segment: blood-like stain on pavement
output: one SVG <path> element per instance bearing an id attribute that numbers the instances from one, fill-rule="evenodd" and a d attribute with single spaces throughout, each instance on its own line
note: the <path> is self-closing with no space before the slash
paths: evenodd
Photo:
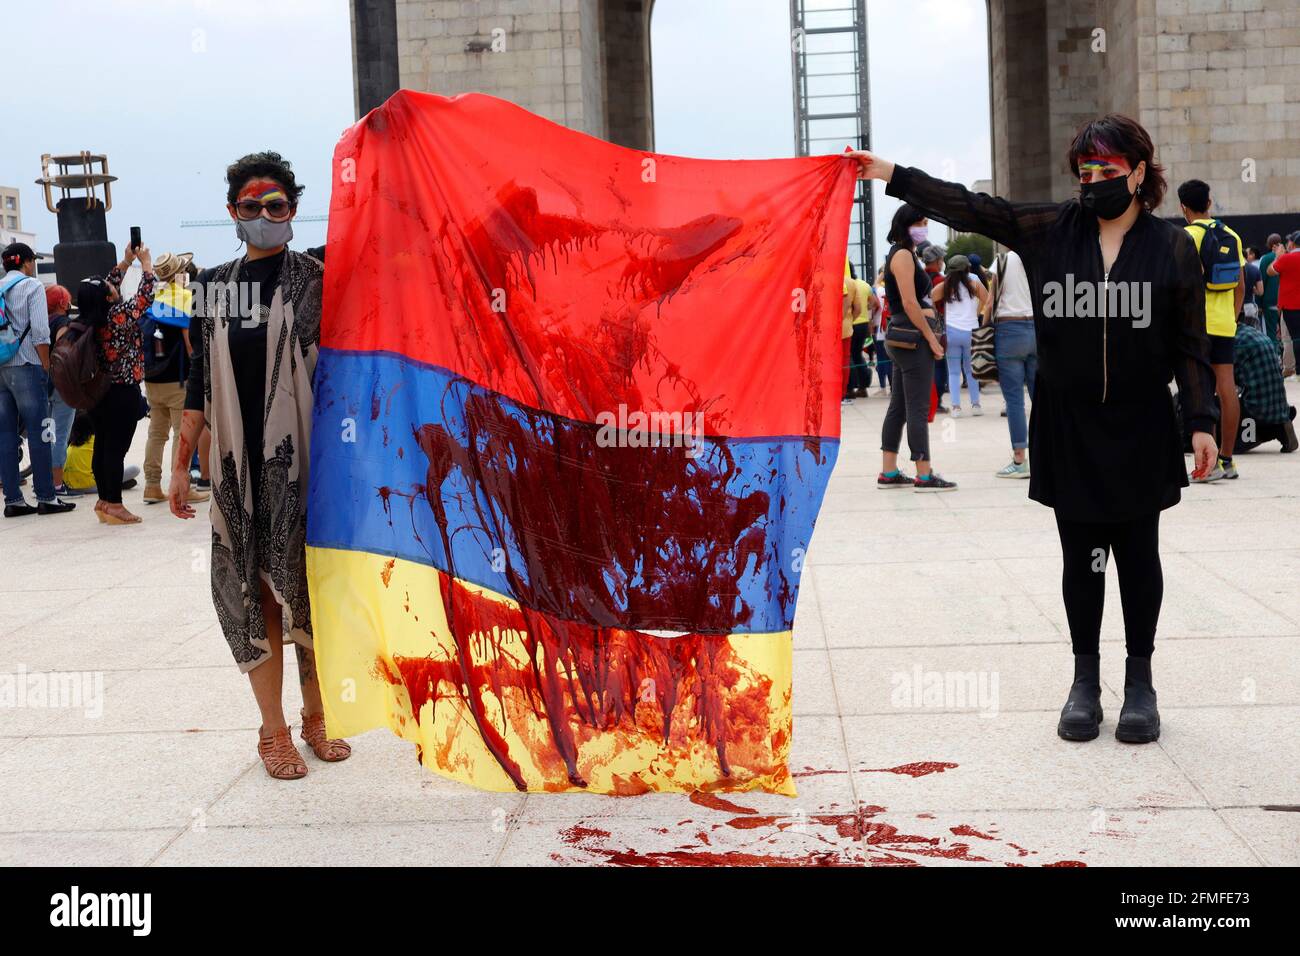
<path id="1" fill-rule="evenodd" d="M 806 816 L 786 814 L 763 814 L 756 808 L 698 793 L 692 795 L 692 803 L 722 815 L 711 820 L 684 819 L 676 825 L 683 838 L 674 846 L 670 830 L 667 850 L 625 845 L 609 831 L 578 823 L 559 832 L 565 851 L 550 854 L 559 863 L 602 863 L 607 865 L 647 867 L 724 866 L 920 866 L 932 861 L 979 864 L 998 863 L 1012 868 L 1025 865 L 1017 860 L 1037 854 L 988 831 L 997 828 L 960 824 L 932 833 L 913 833 L 904 828 L 902 814 L 886 821 L 887 809 L 865 804 L 850 812 L 838 811 L 835 803 Z M 1058 860 L 1042 865 L 1054 867 L 1086 866 L 1079 860 Z M 967 840 L 954 840 L 953 835 L 986 841 L 977 853 Z M 722 838 L 719 832 L 744 832 L 741 845 L 733 846 L 737 836 Z M 930 819 L 933 814 L 916 814 L 915 819 Z"/>

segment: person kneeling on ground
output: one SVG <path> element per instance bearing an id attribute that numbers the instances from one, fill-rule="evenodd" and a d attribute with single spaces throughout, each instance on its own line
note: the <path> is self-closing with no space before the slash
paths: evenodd
<path id="1" fill-rule="evenodd" d="M 1234 378 L 1239 388 L 1242 411 L 1237 441 L 1238 448 L 1244 452 L 1250 451 L 1262 444 L 1275 440 L 1281 443 L 1283 453 L 1293 452 L 1300 446 L 1293 423 L 1296 413 L 1295 407 L 1288 404 L 1283 377 L 1275 345 L 1268 335 L 1243 316 L 1236 328 L 1234 351 Z"/>
<path id="2" fill-rule="evenodd" d="M 93 419 L 89 412 L 77 412 L 70 430 L 63 469 L 64 481 L 73 495 L 97 494 L 98 490 L 95 481 L 92 464 L 95 444 Z M 126 465 L 123 471 L 122 490 L 128 490 L 136 486 L 140 468 L 134 465 Z"/>

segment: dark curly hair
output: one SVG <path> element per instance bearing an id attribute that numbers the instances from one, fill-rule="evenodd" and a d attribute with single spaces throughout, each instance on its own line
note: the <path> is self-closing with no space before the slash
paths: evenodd
<path id="1" fill-rule="evenodd" d="M 228 203 L 232 205 L 236 203 L 239 193 L 250 180 L 261 177 L 273 180 L 283 187 L 291 204 L 295 207 L 305 188 L 297 183 L 291 164 L 275 151 L 264 151 L 245 155 L 227 167 L 226 176 L 228 186 L 227 197 Z"/>
<path id="2" fill-rule="evenodd" d="M 1091 155 L 1116 155 L 1125 157 L 1132 170 L 1143 160 L 1147 166 L 1138 200 L 1148 211 L 1152 211 L 1161 204 L 1167 188 L 1163 167 L 1155 162 L 1153 142 L 1145 129 L 1136 121 L 1122 114 L 1113 113 L 1082 124 L 1068 149 L 1067 162 L 1072 174 L 1077 178 L 1079 157 Z"/>

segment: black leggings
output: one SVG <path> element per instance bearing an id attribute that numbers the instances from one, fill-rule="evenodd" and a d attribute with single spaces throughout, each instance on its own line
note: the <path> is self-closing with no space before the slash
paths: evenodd
<path id="1" fill-rule="evenodd" d="M 1106 566 L 1113 550 L 1118 574 L 1128 656 L 1148 658 L 1152 655 L 1163 592 L 1163 580 L 1158 548 L 1159 511 L 1150 515 L 1124 522 L 1100 523 L 1070 521 L 1057 516 L 1064 565 L 1062 589 L 1074 654 L 1098 654 L 1105 595 Z"/>
<path id="2" fill-rule="evenodd" d="M 91 412 L 95 430 L 92 464 L 99 499 L 109 503 L 121 503 L 121 496 L 125 456 L 129 450 L 141 414 L 139 386 L 114 383 Z"/>

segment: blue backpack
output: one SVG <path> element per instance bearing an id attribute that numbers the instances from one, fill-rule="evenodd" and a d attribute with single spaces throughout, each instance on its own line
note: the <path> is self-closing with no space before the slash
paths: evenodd
<path id="1" fill-rule="evenodd" d="M 1239 282 L 1242 272 L 1240 243 L 1236 236 L 1228 232 L 1220 220 L 1214 219 L 1208 223 L 1198 222 L 1190 224 L 1204 230 L 1199 251 L 1207 291 L 1224 291 L 1235 289 Z"/>
<path id="2" fill-rule="evenodd" d="M 30 330 L 30 324 L 19 336 L 16 332 L 7 310 L 6 299 L 8 292 L 25 279 L 31 278 L 20 272 L 14 271 L 7 274 L 0 282 L 0 366 L 8 363 L 17 353 L 23 341 Z"/>

